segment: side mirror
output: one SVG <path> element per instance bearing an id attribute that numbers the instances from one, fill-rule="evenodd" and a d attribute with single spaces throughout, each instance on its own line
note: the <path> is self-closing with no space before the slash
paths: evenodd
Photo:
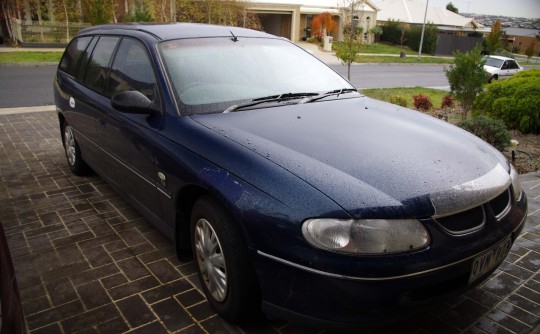
<path id="1" fill-rule="evenodd" d="M 145 95 L 138 91 L 126 91 L 115 94 L 111 99 L 111 105 L 116 109 L 122 112 L 128 113 L 141 114 L 150 114 L 154 112 L 152 108 L 152 101 L 148 99 Z"/>

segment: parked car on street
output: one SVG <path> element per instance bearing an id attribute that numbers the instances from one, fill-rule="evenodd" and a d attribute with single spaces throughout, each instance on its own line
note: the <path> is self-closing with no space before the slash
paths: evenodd
<path id="1" fill-rule="evenodd" d="M 86 28 L 76 35 L 65 51 L 55 77 L 54 88 L 60 130 L 69 167 L 79 176 L 93 169 L 174 242 L 180 255 L 192 248 L 202 287 L 212 308 L 227 321 L 243 321 L 263 311 L 268 315 L 321 327 L 343 328 L 400 316 L 407 312 L 465 291 L 483 282 L 502 262 L 525 224 L 528 203 L 515 170 L 498 150 L 460 128 L 415 111 L 367 98 L 322 62 L 287 40 L 260 32 L 240 28 L 193 24 L 109 25 Z"/>
<path id="2" fill-rule="evenodd" d="M 490 84 L 494 80 L 505 79 L 524 69 L 514 59 L 506 57 L 500 56 L 496 56 L 492 55 L 490 56 L 485 56 L 484 59 L 485 63 L 483 67 L 486 73 L 487 80 Z"/>

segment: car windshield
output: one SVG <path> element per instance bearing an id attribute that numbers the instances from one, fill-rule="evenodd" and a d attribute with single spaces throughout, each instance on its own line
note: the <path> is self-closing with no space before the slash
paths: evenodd
<path id="1" fill-rule="evenodd" d="M 178 101 L 180 113 L 189 115 L 222 112 L 233 105 L 257 99 L 277 101 L 271 97 L 288 96 L 286 100 L 322 94 L 332 91 L 354 88 L 342 77 L 300 48 L 285 40 L 268 38 L 222 37 L 216 38 L 185 39 L 160 42 L 160 52 L 174 92 Z"/>
<path id="2" fill-rule="evenodd" d="M 486 64 L 485 65 L 493 67 L 499 68 L 502 66 L 503 62 L 503 60 L 495 58 L 490 57 L 486 57 L 485 60 L 486 60 Z"/>

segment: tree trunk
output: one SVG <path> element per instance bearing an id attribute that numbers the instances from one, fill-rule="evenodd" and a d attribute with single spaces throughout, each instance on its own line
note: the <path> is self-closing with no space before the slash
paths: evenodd
<path id="1" fill-rule="evenodd" d="M 44 42 L 44 37 L 42 20 L 41 11 L 41 4 L 39 0 L 37 3 L 37 10 L 38 22 L 40 29 L 40 38 L 41 42 Z"/>
<path id="2" fill-rule="evenodd" d="M 54 15 L 55 10 L 54 5 L 54 1 L 52 0 L 48 0 L 48 13 L 49 21 L 53 22 L 54 20 L 55 22 L 55 13 Z"/>
<path id="3" fill-rule="evenodd" d="M 64 9 L 66 24 L 66 37 L 68 43 L 70 39 L 69 28 L 69 20 L 67 8 L 65 1 L 66 0 L 62 0 L 62 2 Z"/>
<path id="4" fill-rule="evenodd" d="M 118 23 L 116 15 L 115 1 L 113 0 L 111 0 L 111 8 L 113 16 L 113 21 L 114 23 Z"/>
<path id="5" fill-rule="evenodd" d="M 28 24 L 31 24 L 32 20 L 31 15 L 31 9 L 30 5 L 29 0 L 24 0 L 23 4 L 24 6 L 25 18 L 25 22 L 26 20 Z"/>
<path id="6" fill-rule="evenodd" d="M 15 40 L 14 36 L 13 35 L 11 24 L 11 17 L 8 12 L 10 12 L 9 3 L 7 9 L 7 11 L 4 5 L 4 3 L 2 3 L 2 11 L 4 14 L 6 25 L 8 32 L 8 34 L 11 40 Z"/>

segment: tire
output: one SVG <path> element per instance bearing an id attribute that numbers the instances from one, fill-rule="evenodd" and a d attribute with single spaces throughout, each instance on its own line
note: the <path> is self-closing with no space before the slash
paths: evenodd
<path id="1" fill-rule="evenodd" d="M 62 139 L 67 161 L 70 168 L 73 174 L 80 176 L 86 175 L 90 173 L 91 169 L 82 158 L 80 148 L 74 136 L 73 129 L 67 122 L 65 122 L 62 131 Z"/>
<path id="2" fill-rule="evenodd" d="M 219 203 L 211 197 L 205 196 L 197 201 L 193 208 L 191 218 L 191 239 L 193 251 L 193 255 L 202 287 L 209 303 L 216 313 L 229 322 L 238 323 L 252 321 L 260 317 L 260 294 L 256 276 L 249 258 L 248 250 L 240 231 L 233 221 Z"/>

